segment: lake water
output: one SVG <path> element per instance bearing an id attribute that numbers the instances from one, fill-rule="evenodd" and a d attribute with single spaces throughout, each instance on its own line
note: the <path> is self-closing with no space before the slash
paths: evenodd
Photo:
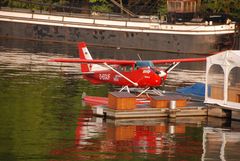
<path id="1" fill-rule="evenodd" d="M 179 118 L 172 120 L 164 118 L 140 120 L 115 120 L 98 118 L 93 116 L 91 111 L 91 107 L 82 102 L 81 96 L 84 91 L 89 95 L 100 96 L 106 96 L 109 89 L 114 88 L 109 85 L 102 85 L 94 86 L 82 79 L 79 74 L 79 65 L 75 64 L 67 64 L 51 63 L 47 62 L 48 59 L 58 57 L 77 57 L 76 45 L 37 42 L 18 40 L 0 39 L 0 140 L 0 160 L 6 161 L 11 160 L 48 160 L 52 161 L 57 160 L 164 160 L 193 161 L 204 160 L 223 161 L 225 160 L 238 161 L 240 157 L 240 122 L 224 120 L 215 118 L 200 117 L 194 118 Z M 178 87 L 187 85 L 197 82 L 204 82 L 204 74 L 205 67 L 204 63 L 186 63 L 181 65 L 173 71 L 166 83 L 166 88 L 173 90 Z M 88 47 L 94 58 L 138 59 L 137 53 L 144 59 L 161 59 L 185 57 L 190 55 L 171 54 L 137 51 L 132 51 L 125 49 L 106 49 L 98 47 Z M 191 57 L 200 57 L 191 54 Z"/>

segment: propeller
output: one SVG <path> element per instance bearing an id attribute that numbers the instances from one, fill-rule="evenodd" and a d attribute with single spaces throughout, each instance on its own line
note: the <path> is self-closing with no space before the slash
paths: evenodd
<path id="1" fill-rule="evenodd" d="M 161 71 L 158 72 L 158 75 L 162 78 L 166 76 L 168 74 L 166 72 L 161 70 Z"/>
<path id="2" fill-rule="evenodd" d="M 159 77 L 163 78 L 163 77 L 167 75 L 167 73 L 165 71 L 161 70 L 156 70 L 156 69 L 151 67 L 151 70 L 155 72 L 155 73 L 159 75 Z"/>
<path id="3" fill-rule="evenodd" d="M 160 88 L 161 86 L 161 90 L 164 90 L 165 86 L 165 79 L 164 78 L 167 74 L 167 72 L 162 70 L 158 70 L 154 68 L 151 67 L 151 70 L 154 72 L 160 77 L 161 81 L 162 82 Z"/>

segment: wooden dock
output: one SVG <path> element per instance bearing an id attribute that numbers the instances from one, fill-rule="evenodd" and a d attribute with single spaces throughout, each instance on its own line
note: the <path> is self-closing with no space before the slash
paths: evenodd
<path id="1" fill-rule="evenodd" d="M 207 109 L 202 102 L 193 102 L 189 101 L 186 97 L 179 95 L 150 96 L 150 98 L 146 98 L 149 102 L 142 104 L 137 101 L 137 97 L 135 95 L 125 92 L 110 92 L 108 95 L 108 103 L 101 105 L 93 106 L 92 110 L 94 115 L 101 116 L 108 118 L 113 118 L 118 119 L 125 118 L 154 118 L 167 117 L 171 118 L 182 117 L 205 116 L 208 114 Z"/>
<path id="2" fill-rule="evenodd" d="M 222 118 L 226 118 L 234 120 L 240 121 L 240 110 L 221 106 L 217 105 L 207 104 L 206 105 L 208 109 L 208 116 Z"/>
<path id="3" fill-rule="evenodd" d="M 130 125 L 139 126 L 144 125 L 148 126 L 161 125 L 167 125 L 184 124 L 188 124 L 188 126 L 194 125 L 203 125 L 207 123 L 207 120 L 208 122 L 207 116 L 194 116 L 192 117 L 177 117 L 172 119 L 172 118 L 165 117 L 151 118 L 133 118 L 115 119 L 106 119 L 105 122 L 110 124 L 114 124 L 116 126 L 132 126 Z M 102 119 L 102 123 L 104 118 L 102 117 L 97 117 L 96 115 L 95 119 Z M 218 120 L 214 122 L 219 122 Z"/>
<path id="4" fill-rule="evenodd" d="M 136 108 L 132 110 L 116 110 L 109 108 L 106 106 L 94 106 L 92 109 L 94 115 L 101 116 L 109 118 L 113 118 L 117 119 L 124 118 L 150 118 L 167 117 L 174 118 L 179 117 L 183 117 L 202 116 L 207 116 L 207 108 L 203 106 L 194 106 L 186 107 L 179 109 L 159 108 L 152 108 L 148 106 L 142 106 L 144 107 L 139 106 Z"/>

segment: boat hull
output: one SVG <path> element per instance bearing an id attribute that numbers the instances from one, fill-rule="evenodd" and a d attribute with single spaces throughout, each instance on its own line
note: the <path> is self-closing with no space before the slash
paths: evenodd
<path id="1" fill-rule="evenodd" d="M 122 31 L 111 30 L 79 28 L 80 27 L 71 27 L 48 25 L 25 23 L 14 22 L 0 21 L 0 37 L 15 38 L 34 40 L 49 41 L 58 42 L 73 43 L 81 41 L 85 41 L 90 45 L 95 45 L 111 47 L 118 48 L 125 48 L 143 50 L 148 50 L 165 52 L 182 53 L 205 54 L 212 54 L 216 52 L 224 50 L 231 49 L 233 45 L 233 41 L 234 33 L 216 34 L 204 35 L 184 34 L 162 33 L 132 32 L 134 31 L 129 32 L 124 30 Z"/>

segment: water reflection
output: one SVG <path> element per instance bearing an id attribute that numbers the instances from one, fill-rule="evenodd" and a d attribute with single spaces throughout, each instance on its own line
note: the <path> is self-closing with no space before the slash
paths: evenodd
<path id="1" fill-rule="evenodd" d="M 102 118 L 89 116 L 90 112 L 85 111 L 88 117 L 83 118 L 83 116 L 79 117 L 75 133 L 75 143 L 72 147 L 55 149 L 51 154 L 55 155 L 61 158 L 62 156 L 73 157 L 76 159 L 92 159 L 96 154 L 99 154 L 98 159 L 110 159 L 123 160 L 140 159 L 144 158 L 148 159 L 173 158 L 177 158 L 181 159 L 188 158 L 200 158 L 202 153 L 202 137 L 201 139 L 202 130 L 201 125 L 206 121 L 206 117 L 193 118 L 189 118 L 188 123 L 183 120 L 171 121 L 165 118 L 160 119 L 136 120 L 113 120 L 109 119 L 105 120 Z M 195 126 L 197 122 L 199 126 Z"/>
<path id="2" fill-rule="evenodd" d="M 79 65 L 69 64 L 62 66 L 58 64 L 49 64 L 47 60 L 54 57 L 75 57 L 74 53 L 68 55 L 67 52 L 73 50 L 71 46 L 65 45 L 34 43 L 19 41 L 0 41 L 0 111 L 0 160 L 116 160 L 197 160 L 215 160 L 215 158 L 229 160 L 236 160 L 240 156 L 237 152 L 239 145 L 239 132 L 240 126 L 238 122 L 225 123 L 218 119 L 213 120 L 205 117 L 196 118 L 178 118 L 174 120 L 163 118 L 164 119 L 130 120 L 116 120 L 104 119 L 92 116 L 91 107 L 82 105 L 81 96 L 84 91 L 89 95 L 100 96 L 107 96 L 108 86 L 103 85 L 99 86 L 93 86 L 83 79 L 77 74 L 79 70 Z M 204 77 L 204 66 L 191 64 L 190 67 L 180 66 L 178 70 L 170 76 L 169 85 L 177 86 L 194 82 L 200 80 Z M 185 83 L 176 82 L 181 79 Z M 117 57 L 119 51 L 114 51 Z M 105 52 L 110 54 L 110 49 Z"/>
<path id="3" fill-rule="evenodd" d="M 206 127 L 202 128 L 203 125 L 207 125 L 207 121 L 206 117 L 190 118 L 179 118 L 176 120 L 170 120 L 166 118 L 158 119 L 153 119 L 143 120 L 139 119 L 129 120 L 113 120 L 109 119 L 105 120 L 102 118 L 92 116 L 91 110 L 85 110 L 83 116 L 79 117 L 75 133 L 75 144 L 67 148 L 60 148 L 50 151 L 52 155 L 62 158 L 63 156 L 75 160 L 82 160 L 96 159 L 97 156 L 99 160 L 104 159 L 120 160 L 145 159 L 155 160 L 167 158 L 170 160 L 219 160 L 223 161 L 228 160 L 238 160 L 239 155 L 238 150 L 240 147 L 240 133 L 230 129 L 226 129 L 210 127 Z M 240 127 L 238 123 L 236 124 Z"/>
<path id="4" fill-rule="evenodd" d="M 41 74 L 52 76 L 60 74 L 65 75 L 74 75 L 78 78 L 82 78 L 79 75 L 80 69 L 78 64 L 66 63 L 63 64 L 59 63 L 49 63 L 46 61 L 52 58 L 63 57 L 78 57 L 78 52 L 75 44 L 50 43 L 34 41 L 28 41 L 12 40 L 0 38 L 0 68 L 7 69 L 13 69 L 20 71 L 20 75 L 29 72 L 41 72 Z M 152 52 L 141 51 L 125 49 L 104 48 L 91 46 L 89 49 L 94 58 L 102 59 L 100 58 L 123 59 L 130 59 L 139 60 L 137 54 L 140 54 L 143 59 L 151 60 L 156 59 L 169 59 L 174 58 L 197 57 L 203 57 L 198 55 L 180 54 Z M 190 85 L 196 82 L 200 82 L 204 83 L 205 79 L 205 62 L 200 62 L 198 63 L 182 63 L 168 75 L 168 79 L 165 83 L 165 88 L 173 90 L 180 86 L 186 85 Z M 160 66 L 164 68 L 164 64 Z M 13 75 L 17 73 L 14 71 Z"/>
<path id="5" fill-rule="evenodd" d="M 214 159 L 216 161 L 239 160 L 240 137 L 240 132 L 235 132 L 230 129 L 214 128 L 209 127 L 205 127 L 203 131 L 203 149 L 202 160 L 210 160 Z"/>

